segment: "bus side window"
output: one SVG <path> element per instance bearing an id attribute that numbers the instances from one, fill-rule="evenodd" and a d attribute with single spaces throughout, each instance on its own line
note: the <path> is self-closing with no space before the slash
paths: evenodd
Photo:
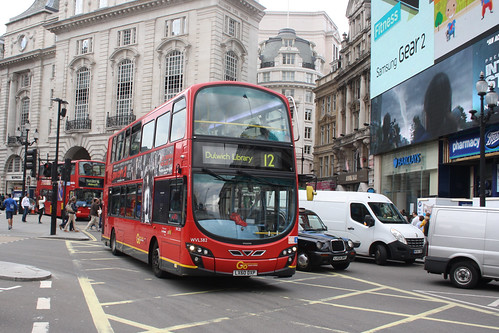
<path id="1" fill-rule="evenodd" d="M 114 216 L 118 216 L 119 214 L 120 200 L 120 195 L 121 191 L 119 185 L 118 187 L 114 187 L 110 189 L 110 194 L 109 207 L 108 211 L 110 215 Z"/>
<path id="2" fill-rule="evenodd" d="M 170 113 L 168 110 L 168 112 L 158 117 L 156 123 L 155 147 L 158 147 L 167 143 L 168 141 L 168 137 L 170 130 Z"/>
<path id="3" fill-rule="evenodd" d="M 130 157 L 131 156 L 133 156 L 139 153 L 140 148 L 141 132 L 141 124 L 139 121 L 139 123 L 133 126 L 131 134 Z"/>
<path id="4" fill-rule="evenodd" d="M 122 186 L 121 191 L 119 203 L 119 216 L 123 217 L 125 216 L 126 202 L 126 197 L 127 193 L 126 192 L 127 188 Z"/>
<path id="5" fill-rule="evenodd" d="M 117 137 L 115 137 L 117 136 L 113 137 L 112 143 L 111 154 L 111 163 L 114 163 L 116 161 L 115 157 L 116 151 L 116 147 Z"/>
<path id="6" fill-rule="evenodd" d="M 142 184 L 138 184 L 137 187 L 136 205 L 135 218 L 138 218 L 136 219 L 141 220 L 142 199 Z"/>
<path id="7" fill-rule="evenodd" d="M 121 132 L 118 136 L 116 150 L 116 161 L 120 161 L 123 157 L 123 153 L 124 137 L 125 132 Z"/>
<path id="8" fill-rule="evenodd" d="M 184 208 L 183 201 L 184 203 L 183 196 L 184 188 L 182 182 L 175 184 L 171 184 L 170 189 L 170 205 L 169 210 L 168 219 L 170 223 L 183 224 L 183 219 L 184 213 L 183 206 Z"/>
<path id="9" fill-rule="evenodd" d="M 141 144 L 141 152 L 144 152 L 149 150 L 153 148 L 154 138 L 154 129 L 155 123 L 154 119 L 143 126 Z"/>
<path id="10" fill-rule="evenodd" d="M 124 146 L 123 158 L 127 158 L 129 156 L 130 146 L 131 129 L 129 127 L 126 131 Z"/>
<path id="11" fill-rule="evenodd" d="M 186 122 L 186 103 L 185 98 L 183 98 L 176 102 L 173 107 L 173 114 L 171 127 L 172 129 L 170 140 L 172 142 L 183 138 L 185 134 Z"/>

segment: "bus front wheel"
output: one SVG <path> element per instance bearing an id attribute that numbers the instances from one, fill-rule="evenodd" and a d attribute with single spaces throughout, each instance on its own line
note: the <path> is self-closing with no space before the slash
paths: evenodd
<path id="1" fill-rule="evenodd" d="M 157 243 L 154 243 L 152 254 L 151 262 L 152 270 L 155 276 L 159 278 L 163 278 L 166 276 L 166 272 L 161 269 L 160 266 L 160 251 L 158 246 Z"/>

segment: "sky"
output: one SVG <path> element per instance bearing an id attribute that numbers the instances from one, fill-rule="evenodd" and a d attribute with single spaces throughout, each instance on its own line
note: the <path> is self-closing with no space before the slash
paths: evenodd
<path id="1" fill-rule="evenodd" d="M 274 11 L 287 11 L 289 7 L 289 11 L 325 11 L 338 28 L 340 35 L 344 32 L 348 32 L 348 22 L 345 16 L 348 0 L 259 0 L 259 2 L 269 10 Z M 0 13 L 0 35 L 4 34 L 6 30 L 5 23 L 9 22 L 9 19 L 22 13 L 30 7 L 34 2 L 34 0 L 14 0 L 6 6 L 2 6 Z M 2 0 L 3 2 L 7 2 L 9 0 Z"/>

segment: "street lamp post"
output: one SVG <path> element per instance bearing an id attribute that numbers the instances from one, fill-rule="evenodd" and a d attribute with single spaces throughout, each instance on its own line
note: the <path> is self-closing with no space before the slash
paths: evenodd
<path id="1" fill-rule="evenodd" d="M 59 143 L 60 125 L 60 121 L 61 117 L 65 117 L 66 113 L 66 109 L 61 106 L 69 103 L 59 98 L 56 98 L 51 100 L 57 102 L 58 102 L 57 124 L 56 137 L 56 145 L 55 156 L 51 171 L 52 185 L 52 196 L 51 201 L 52 205 L 51 218 L 51 228 L 50 235 L 56 235 L 57 215 L 57 205 L 58 183 L 58 163 Z"/>
<path id="2" fill-rule="evenodd" d="M 23 169 L 22 192 L 22 197 L 24 197 L 26 188 L 26 173 L 27 165 L 28 147 L 32 145 L 37 142 L 38 138 L 38 131 L 35 129 L 33 136 L 33 141 L 30 142 L 29 138 L 30 124 L 28 120 L 24 125 L 24 130 L 22 134 L 19 128 L 16 132 L 16 138 L 20 144 L 24 146 L 24 156 Z"/>
<path id="3" fill-rule="evenodd" d="M 485 144 L 485 129 L 487 123 L 494 111 L 493 109 L 497 106 L 498 96 L 494 90 L 492 85 L 490 85 L 485 81 L 483 72 L 480 72 L 480 78 L 476 84 L 477 93 L 480 97 L 480 116 L 476 117 L 477 110 L 470 110 L 472 120 L 473 119 L 479 121 L 480 131 L 479 146 L 480 150 L 479 169 L 479 187 L 480 207 L 485 207 L 485 179 L 486 175 Z M 484 97 L 489 110 L 485 115 L 484 110 Z"/>

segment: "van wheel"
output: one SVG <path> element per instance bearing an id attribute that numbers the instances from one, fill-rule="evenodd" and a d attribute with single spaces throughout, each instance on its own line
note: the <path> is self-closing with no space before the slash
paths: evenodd
<path id="1" fill-rule="evenodd" d="M 306 271 L 310 271 L 311 269 L 310 259 L 309 255 L 305 252 L 300 252 L 298 253 L 297 262 L 297 269 L 299 270 Z"/>
<path id="2" fill-rule="evenodd" d="M 381 265 L 385 265 L 387 260 L 387 253 L 386 249 L 383 245 L 379 244 L 375 247 L 374 255 L 376 264 Z"/>
<path id="3" fill-rule="evenodd" d="M 166 276 L 166 272 L 161 269 L 160 266 L 160 252 L 157 243 L 154 243 L 152 252 L 151 261 L 152 270 L 155 276 L 159 278 L 163 278 Z"/>
<path id="4" fill-rule="evenodd" d="M 332 264 L 332 265 L 334 269 L 339 271 L 344 270 L 348 268 L 350 263 L 348 262 L 344 263 L 342 263 Z"/>
<path id="5" fill-rule="evenodd" d="M 463 288 L 470 289 L 476 287 L 479 280 L 479 274 L 474 264 L 468 261 L 461 261 L 463 262 L 458 262 L 452 265 L 450 272 L 450 279 L 454 285 L 459 288 Z"/>
<path id="6" fill-rule="evenodd" d="M 116 236 L 114 230 L 112 230 L 111 234 L 111 238 L 110 243 L 111 253 L 116 256 L 120 255 L 120 251 L 117 249 L 117 245 Z"/>

